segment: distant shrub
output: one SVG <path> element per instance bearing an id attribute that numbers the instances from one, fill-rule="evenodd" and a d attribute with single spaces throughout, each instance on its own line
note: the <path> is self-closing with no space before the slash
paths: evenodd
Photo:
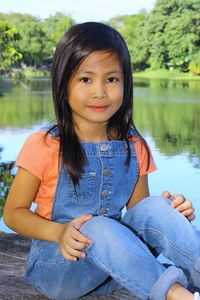
<path id="1" fill-rule="evenodd" d="M 196 54 L 192 59 L 189 65 L 189 70 L 193 73 L 197 75 L 200 75 L 200 52 Z"/>

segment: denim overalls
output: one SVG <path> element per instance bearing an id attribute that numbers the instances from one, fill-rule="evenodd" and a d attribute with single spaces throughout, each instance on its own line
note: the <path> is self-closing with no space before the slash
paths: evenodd
<path id="1" fill-rule="evenodd" d="M 77 299 L 85 295 L 105 295 L 123 287 L 125 287 L 141 299 L 147 299 L 164 300 L 168 290 L 173 283 L 178 282 L 184 286 L 188 285 L 187 280 L 182 270 L 173 266 L 167 269 L 152 255 L 146 244 L 152 245 L 158 253 L 163 251 L 168 257 L 177 261 L 177 265 L 191 271 L 195 261 L 199 271 L 200 260 L 198 261 L 200 245 L 199 235 L 186 219 L 169 205 L 169 200 L 159 197 L 148 197 L 129 210 L 122 216 L 122 211 L 133 191 L 138 178 L 138 163 L 133 142 L 131 142 L 131 158 L 129 167 L 125 164 L 127 153 L 126 141 L 110 141 L 95 143 L 82 143 L 88 161 L 79 185 L 75 189 L 69 176 L 61 162 L 52 211 L 52 221 L 65 223 L 83 214 L 92 214 L 93 218 L 82 226 L 80 230 L 83 234 L 91 238 L 93 242 L 83 251 L 87 254 L 86 258 L 73 262 L 67 261 L 62 255 L 57 243 L 35 240 L 32 243 L 30 254 L 28 260 L 25 279 L 33 284 L 45 294 L 52 299 L 66 300 Z M 186 250 L 183 246 L 183 239 L 178 240 L 173 230 L 179 225 L 181 231 L 190 235 L 192 241 L 196 240 L 191 249 L 189 242 Z M 59 134 L 56 126 L 50 133 L 53 139 Z M 167 226 L 163 221 L 167 217 L 171 219 Z M 193 276 L 193 282 L 197 276 L 199 281 L 199 274 Z M 138 235 L 147 243 L 142 242 Z M 131 135 L 137 135 L 133 130 Z M 168 234 L 167 239 L 164 232 Z M 156 230 L 153 228 L 156 223 Z M 176 247 L 172 246 L 174 242 Z"/>

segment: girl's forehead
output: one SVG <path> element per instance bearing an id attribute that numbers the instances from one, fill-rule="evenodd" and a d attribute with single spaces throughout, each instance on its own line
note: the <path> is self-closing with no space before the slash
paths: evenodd
<path id="1" fill-rule="evenodd" d="M 119 71 L 121 72 L 122 68 L 120 64 L 119 60 L 116 54 L 106 51 L 97 51 L 90 54 L 82 61 L 77 70 L 77 72 L 83 72 L 88 69 L 97 68 L 102 68 L 107 69 L 114 68 Z"/>

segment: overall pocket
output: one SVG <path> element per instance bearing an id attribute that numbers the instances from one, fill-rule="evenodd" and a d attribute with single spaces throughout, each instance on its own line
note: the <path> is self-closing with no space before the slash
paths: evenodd
<path id="1" fill-rule="evenodd" d="M 69 179 L 67 191 L 69 200 L 73 200 L 78 202 L 82 202 L 82 201 L 86 202 L 90 201 L 90 200 L 94 194 L 96 178 L 96 172 L 89 171 L 91 172 L 85 172 L 80 179 L 78 185 L 74 186 L 72 181 L 73 180 Z"/>

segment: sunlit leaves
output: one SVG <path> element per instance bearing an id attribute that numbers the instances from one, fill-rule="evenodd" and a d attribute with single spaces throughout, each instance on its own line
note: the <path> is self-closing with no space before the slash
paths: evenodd
<path id="1" fill-rule="evenodd" d="M 0 71 L 4 71 L 10 69 L 8 68 L 22 57 L 21 53 L 15 48 L 15 42 L 20 38 L 19 34 L 16 29 L 12 24 L 7 21 L 4 21 L 0 22 Z"/>

